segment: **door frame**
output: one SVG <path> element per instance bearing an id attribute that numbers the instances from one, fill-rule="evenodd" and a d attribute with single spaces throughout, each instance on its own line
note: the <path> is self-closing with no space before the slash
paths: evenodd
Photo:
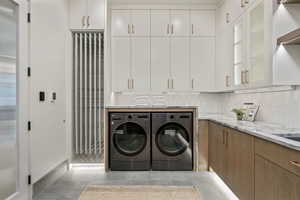
<path id="1" fill-rule="evenodd" d="M 28 132 L 29 106 L 29 94 L 28 96 L 29 89 L 27 73 L 27 68 L 29 65 L 29 61 L 28 30 L 27 15 L 29 11 L 29 4 L 28 0 L 10 0 L 18 6 L 18 13 L 17 36 L 17 71 L 16 73 L 17 79 L 17 132 L 17 176 L 16 193 L 7 198 L 7 200 L 22 200 L 31 199 L 31 188 L 28 183 L 29 169 L 29 136 Z"/>

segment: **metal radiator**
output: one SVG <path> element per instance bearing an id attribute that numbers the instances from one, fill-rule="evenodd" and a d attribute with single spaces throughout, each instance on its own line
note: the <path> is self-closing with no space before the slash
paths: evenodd
<path id="1" fill-rule="evenodd" d="M 102 42 L 103 44 L 103 33 L 99 32 L 73 32 L 73 106 L 73 154 L 78 155 L 100 155 L 101 153 L 101 103 L 102 96 L 101 87 L 102 80 L 101 72 L 103 61 Z"/>

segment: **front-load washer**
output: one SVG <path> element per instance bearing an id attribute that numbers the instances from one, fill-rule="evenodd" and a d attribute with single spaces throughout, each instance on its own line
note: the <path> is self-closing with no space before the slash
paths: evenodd
<path id="1" fill-rule="evenodd" d="M 161 171 L 191 171 L 193 168 L 193 113 L 185 113 L 179 112 L 177 113 L 152 113 L 152 170 Z"/>
<path id="2" fill-rule="evenodd" d="M 131 171 L 146 170 L 150 170 L 150 165 L 151 161 L 150 157 L 151 149 L 151 132 L 150 134 L 151 124 L 150 113 L 109 113 L 110 123 L 110 137 L 109 135 L 110 144 L 109 142 L 110 148 L 109 156 L 110 162 L 110 169 L 113 171 Z"/>

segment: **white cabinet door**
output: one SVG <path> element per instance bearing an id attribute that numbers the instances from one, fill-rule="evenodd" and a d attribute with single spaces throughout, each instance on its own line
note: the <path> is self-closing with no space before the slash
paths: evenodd
<path id="1" fill-rule="evenodd" d="M 192 11 L 191 12 L 191 36 L 197 37 L 198 36 L 214 36 L 215 34 L 215 11 L 205 10 L 194 10 Z"/>
<path id="2" fill-rule="evenodd" d="M 125 91 L 131 88 L 130 85 L 130 38 L 124 37 L 114 37 L 111 42 L 112 48 L 112 81 L 113 91 Z"/>
<path id="3" fill-rule="evenodd" d="M 80 29 L 87 28 L 87 14 L 88 10 L 87 5 L 87 0 L 73 0 L 69 2 L 70 8 L 70 28 L 73 29 Z"/>
<path id="4" fill-rule="evenodd" d="M 181 38 L 177 37 L 179 38 L 172 38 L 171 41 L 171 73 L 172 79 L 171 84 L 171 88 L 177 91 L 186 91 L 190 89 L 190 78 L 189 57 L 189 38 Z"/>
<path id="5" fill-rule="evenodd" d="M 228 26 L 222 29 L 218 29 L 216 35 L 216 59 L 216 89 L 217 91 L 221 91 L 232 90 L 233 88 L 233 56 L 233 51 L 234 53 L 233 46 L 233 25 L 228 25 Z"/>
<path id="6" fill-rule="evenodd" d="M 135 91 L 141 91 L 145 92 L 150 90 L 150 38 L 148 37 L 132 37 L 131 40 L 132 51 L 131 55 L 132 63 L 132 86 Z"/>
<path id="7" fill-rule="evenodd" d="M 170 21 L 170 14 L 169 10 L 151 10 L 151 36 L 169 36 L 171 32 Z"/>
<path id="8" fill-rule="evenodd" d="M 189 10 L 172 10 L 171 13 L 171 35 L 174 36 L 189 36 L 190 30 L 190 29 Z"/>
<path id="9" fill-rule="evenodd" d="M 194 37 L 196 38 L 191 38 L 191 70 L 192 86 L 193 90 L 198 91 L 209 91 L 214 89 L 215 71 L 215 39 L 213 38 L 198 38 Z"/>
<path id="10" fill-rule="evenodd" d="M 131 20 L 132 32 L 132 36 L 149 36 L 150 32 L 150 14 L 149 10 L 132 10 L 131 13 Z"/>
<path id="11" fill-rule="evenodd" d="M 87 27 L 90 29 L 104 29 L 105 25 L 105 0 L 88 0 L 88 15 L 87 22 L 89 26 Z"/>
<path id="12" fill-rule="evenodd" d="M 129 36 L 131 31 L 130 11 L 131 10 L 113 10 L 112 13 L 111 28 L 111 32 L 112 36 Z"/>
<path id="13" fill-rule="evenodd" d="M 170 40 L 167 38 L 151 38 L 151 87 L 153 91 L 165 91 L 169 89 L 170 83 L 169 78 L 170 80 Z"/>

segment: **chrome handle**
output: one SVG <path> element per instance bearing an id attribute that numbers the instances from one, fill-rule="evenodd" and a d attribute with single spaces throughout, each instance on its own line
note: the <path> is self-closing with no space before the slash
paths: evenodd
<path id="1" fill-rule="evenodd" d="M 88 16 L 87 19 L 87 27 L 91 26 L 90 25 L 90 16 Z"/>
<path id="2" fill-rule="evenodd" d="M 128 89 L 130 89 L 130 79 L 128 79 Z"/>
<path id="3" fill-rule="evenodd" d="M 245 0 L 244 2 L 245 4 L 249 4 L 249 0 Z"/>
<path id="4" fill-rule="evenodd" d="M 192 24 L 192 35 L 194 35 L 194 24 Z"/>
<path id="5" fill-rule="evenodd" d="M 82 19 L 82 25 L 84 28 L 85 24 L 85 20 L 86 16 L 83 16 Z"/>
<path id="6" fill-rule="evenodd" d="M 222 130 L 222 144 L 225 145 L 225 130 Z"/>
<path id="7" fill-rule="evenodd" d="M 130 28 L 130 24 L 128 24 L 128 34 L 132 33 L 131 32 Z"/>
<path id="8" fill-rule="evenodd" d="M 170 89 L 170 79 L 168 79 L 168 89 Z"/>
<path id="9" fill-rule="evenodd" d="M 241 83 L 244 84 L 245 83 L 244 80 L 244 71 L 241 71 Z"/>
<path id="10" fill-rule="evenodd" d="M 174 79 L 171 80 L 172 85 L 172 89 L 174 89 Z"/>
<path id="11" fill-rule="evenodd" d="M 300 162 L 296 161 L 290 161 L 288 162 L 292 165 L 300 168 Z"/>
<path id="12" fill-rule="evenodd" d="M 135 34 L 135 28 L 133 24 L 132 23 L 132 27 L 131 31 L 132 29 L 132 34 Z"/>

